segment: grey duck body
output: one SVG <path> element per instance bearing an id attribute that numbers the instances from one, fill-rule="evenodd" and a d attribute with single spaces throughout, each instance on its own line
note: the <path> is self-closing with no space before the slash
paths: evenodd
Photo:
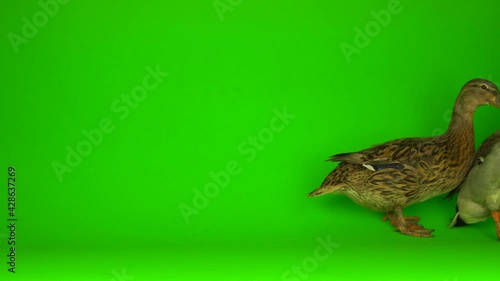
<path id="1" fill-rule="evenodd" d="M 500 130 L 499 130 L 486 139 L 478 150 L 475 157 L 474 165 L 464 181 L 459 188 L 459 193 L 457 201 L 457 212 L 450 226 L 477 223 L 484 221 L 491 216 L 495 217 L 495 211 L 497 215 L 500 210 Z M 500 240 L 500 233 L 498 233 L 499 237 Z"/>

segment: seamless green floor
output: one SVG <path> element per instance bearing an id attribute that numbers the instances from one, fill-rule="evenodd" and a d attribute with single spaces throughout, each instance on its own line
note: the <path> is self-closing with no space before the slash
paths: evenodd
<path id="1" fill-rule="evenodd" d="M 0 41 L 2 94 L 0 167 L 5 183 L 0 195 L 0 219 L 7 227 L 7 167 L 16 167 L 16 274 L 8 272 L 9 234 L 6 227 L 0 228 L 0 280 L 285 280 L 431 280 L 436 281 L 495 280 L 500 244 L 496 239 L 492 220 L 462 229 L 447 229 L 456 204 L 440 197 L 406 208 L 405 214 L 421 216 L 423 226 L 435 229 L 436 238 L 422 239 L 399 235 L 379 214 L 359 207 L 344 196 L 306 197 L 336 165 L 323 161 L 331 154 L 354 151 L 395 138 L 437 135 L 446 130 L 455 98 L 463 84 L 476 76 L 499 82 L 499 4 L 494 1 L 476 1 L 473 5 L 451 1 L 281 1 L 78 1 L 46 0 L 2 4 L 0 33 L 4 39 Z M 482 106 L 475 114 L 476 146 L 500 127 L 500 110 Z"/>

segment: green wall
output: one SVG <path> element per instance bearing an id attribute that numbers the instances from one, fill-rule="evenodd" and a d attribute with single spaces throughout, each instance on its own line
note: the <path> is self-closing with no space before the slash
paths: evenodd
<path id="1" fill-rule="evenodd" d="M 421 216 L 423 226 L 435 229 L 436 238 L 422 239 L 396 234 L 388 223 L 381 222 L 382 215 L 362 208 L 343 196 L 306 197 L 337 164 L 323 162 L 331 154 L 354 151 L 395 138 L 437 135 L 446 129 L 454 100 L 464 83 L 477 76 L 500 82 L 498 42 L 500 34 L 499 3 L 492 1 L 459 2 L 455 1 L 293 1 L 234 0 L 174 1 L 40 1 L 2 4 L 0 33 L 1 75 L 1 127 L 3 131 L 0 169 L 4 169 L 5 191 L 9 165 L 16 168 L 16 274 L 9 273 L 9 228 L 0 228 L 0 275 L 13 280 L 434 280 L 495 279 L 499 247 L 492 221 L 461 229 L 446 229 L 455 209 L 454 202 L 437 198 L 406 208 L 405 214 Z M 490 134 L 499 129 L 500 109 L 481 107 L 475 116 L 477 146 Z M 0 192 L 0 219 L 8 226 L 7 192 Z"/>

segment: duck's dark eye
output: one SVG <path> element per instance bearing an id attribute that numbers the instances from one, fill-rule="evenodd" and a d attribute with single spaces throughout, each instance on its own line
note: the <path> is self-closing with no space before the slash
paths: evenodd
<path id="1" fill-rule="evenodd" d="M 486 89 L 487 89 L 486 85 L 482 85 L 481 88 L 485 90 Z"/>

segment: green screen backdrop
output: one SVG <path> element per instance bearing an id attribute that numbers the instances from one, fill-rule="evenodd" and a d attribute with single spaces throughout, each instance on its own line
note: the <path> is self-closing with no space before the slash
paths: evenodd
<path id="1" fill-rule="evenodd" d="M 438 281 L 493 280 L 498 277 L 498 257 L 500 250 L 492 220 L 462 229 L 447 229 L 455 207 L 454 200 L 445 201 L 442 196 L 405 208 L 405 214 L 421 216 L 424 227 L 435 229 L 435 238 L 413 238 L 396 233 L 388 222 L 380 221 L 383 215 L 360 207 L 341 194 L 307 199 L 306 194 L 319 186 L 336 164 L 323 161 L 332 154 L 359 150 L 391 139 L 438 135 L 446 130 L 455 98 L 464 83 L 477 76 L 500 82 L 499 5 L 496 1 L 413 1 L 407 0 L 319 1 L 274 0 L 116 1 L 39 0 L 2 3 L 0 28 L 2 129 L 0 174 L 3 178 L 0 196 L 0 271 L 1 280 L 94 280 L 111 281 L 156 280 L 429 280 Z M 475 114 L 476 147 L 499 127 L 500 110 L 481 106 Z M 9 166 L 15 169 L 15 195 L 8 188 Z M 15 209 L 8 210 L 9 198 L 15 198 Z M 15 243 L 15 264 L 11 262 L 13 239 Z M 15 273 L 7 271 L 15 265 Z"/>

